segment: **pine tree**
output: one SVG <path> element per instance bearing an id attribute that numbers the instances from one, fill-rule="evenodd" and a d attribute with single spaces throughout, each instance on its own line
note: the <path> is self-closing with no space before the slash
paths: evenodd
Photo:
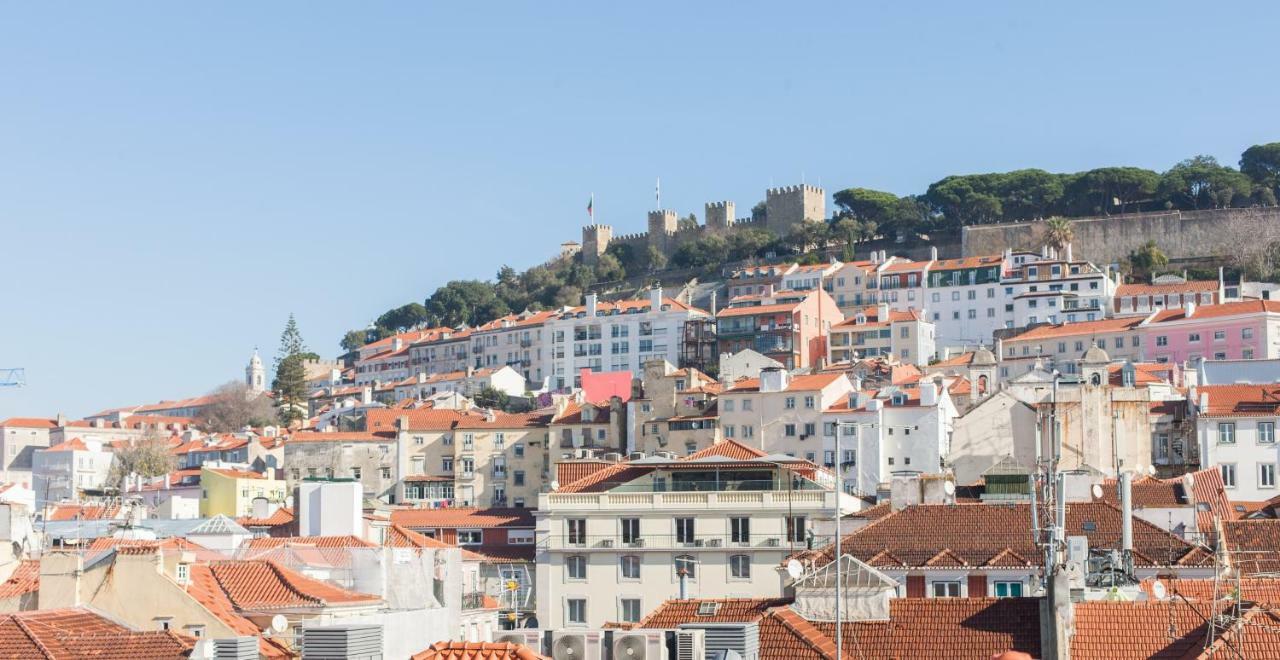
<path id="1" fill-rule="evenodd" d="M 294 317 L 291 313 L 281 337 L 280 344 L 276 358 L 276 375 L 272 385 L 281 422 L 287 425 L 303 417 L 302 409 L 306 404 L 306 374 L 303 362 L 309 355 Z"/>

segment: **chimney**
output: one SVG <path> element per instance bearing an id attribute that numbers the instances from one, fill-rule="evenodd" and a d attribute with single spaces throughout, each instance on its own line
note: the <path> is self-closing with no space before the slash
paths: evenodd
<path id="1" fill-rule="evenodd" d="M 877 322 L 887 322 L 889 319 L 889 307 L 888 303 L 882 302 L 877 305 Z"/>
<path id="2" fill-rule="evenodd" d="M 778 367 L 766 367 L 761 370 L 759 392 L 777 392 L 785 390 L 789 383 L 789 375 L 785 369 Z"/>
<path id="3" fill-rule="evenodd" d="M 650 290 L 651 311 L 656 312 L 661 309 L 663 296 L 663 290 L 661 286 L 657 285 Z"/>
<path id="4" fill-rule="evenodd" d="M 587 317 L 595 317 L 597 313 L 598 297 L 596 293 L 590 293 L 585 296 L 585 310 Z"/>
<path id="5" fill-rule="evenodd" d="M 1012 258 L 1012 249 L 1007 247 L 1006 247 L 1003 254 L 1003 258 L 1006 262 Z"/>
<path id="6" fill-rule="evenodd" d="M 1199 393 L 1198 414 L 1204 414 L 1209 407 L 1209 397 L 1208 393 L 1203 391 Z"/>
<path id="7" fill-rule="evenodd" d="M 164 476 L 164 489 L 168 491 L 171 487 L 171 480 L 170 473 L 166 473 Z"/>
<path id="8" fill-rule="evenodd" d="M 1065 261 L 1069 262 L 1073 261 L 1073 252 L 1072 245 L 1069 241 L 1065 246 Z"/>
<path id="9" fill-rule="evenodd" d="M 938 251 L 936 246 L 930 246 L 930 261 L 938 261 Z"/>
<path id="10" fill-rule="evenodd" d="M 425 383 L 427 379 L 427 375 L 424 371 L 417 374 L 417 382 L 420 384 Z"/>
<path id="11" fill-rule="evenodd" d="M 683 600 L 687 598 L 687 582 L 688 572 L 686 568 L 682 566 L 678 571 L 679 577 L 679 599 Z"/>
<path id="12" fill-rule="evenodd" d="M 394 337 L 392 343 L 392 351 L 400 351 L 403 347 L 403 340 L 399 337 Z"/>
<path id="13" fill-rule="evenodd" d="M 361 399 L 361 403 L 364 405 L 368 405 L 372 404 L 373 398 L 373 387 L 367 385 L 362 388 Z"/>
<path id="14" fill-rule="evenodd" d="M 1195 312 L 1196 306 L 1194 302 L 1190 300 L 1185 302 L 1183 307 L 1184 311 L 1184 318 L 1192 318 Z"/>
<path id="15" fill-rule="evenodd" d="M 65 427 L 67 423 L 67 419 L 64 413 L 58 413 L 56 420 L 56 426 L 60 428 Z"/>
<path id="16" fill-rule="evenodd" d="M 1122 549 L 1126 558 L 1132 554 L 1133 546 L 1133 517 L 1132 494 L 1132 474 L 1126 471 L 1121 473 L 1119 482 L 1122 517 Z"/>
<path id="17" fill-rule="evenodd" d="M 402 415 L 396 418 L 396 429 L 399 431 L 405 431 L 409 430 L 409 417 L 406 415 Z"/>
<path id="18" fill-rule="evenodd" d="M 329 381 L 331 385 L 337 385 L 341 383 L 341 370 L 335 368 L 330 370 Z"/>
<path id="19" fill-rule="evenodd" d="M 873 264 L 879 264 L 880 260 L 877 251 L 871 251 L 869 260 Z"/>
<path id="20" fill-rule="evenodd" d="M 938 393 L 937 386 L 932 382 L 921 382 L 919 387 L 920 393 L 920 405 L 923 407 L 931 407 L 937 405 L 938 401 Z"/>

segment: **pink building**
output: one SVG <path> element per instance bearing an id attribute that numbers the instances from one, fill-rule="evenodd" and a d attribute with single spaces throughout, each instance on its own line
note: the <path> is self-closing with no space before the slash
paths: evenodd
<path id="1" fill-rule="evenodd" d="M 1148 361 L 1179 363 L 1203 358 L 1211 360 L 1242 359 L 1274 359 L 1280 357 L 1280 302 L 1263 300 L 1249 300 L 1200 307 L 1191 302 L 1181 308 L 1164 310 L 1153 314 L 1141 324 L 1145 356 Z"/>

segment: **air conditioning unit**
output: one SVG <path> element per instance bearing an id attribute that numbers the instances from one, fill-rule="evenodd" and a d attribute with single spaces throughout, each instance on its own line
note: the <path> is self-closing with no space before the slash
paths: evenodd
<path id="1" fill-rule="evenodd" d="M 602 660 L 604 656 L 603 651 L 603 633 L 599 631 L 584 631 L 560 630 L 554 632 L 552 636 L 551 655 L 552 660 Z"/>
<path id="2" fill-rule="evenodd" d="M 640 548 L 645 546 L 643 538 L 635 538 L 630 544 L 631 548 L 632 547 Z"/>
<path id="3" fill-rule="evenodd" d="M 667 631 L 659 630 L 638 630 L 623 634 L 619 632 L 615 632 L 612 650 L 614 660 L 665 660 L 666 654 L 665 635 Z"/>
<path id="4" fill-rule="evenodd" d="M 693 546 L 697 547 L 701 547 L 705 544 L 703 539 L 694 539 L 692 543 Z"/>
<path id="5" fill-rule="evenodd" d="M 614 544 L 614 540 L 610 538 L 600 540 L 600 547 L 611 548 Z"/>
<path id="6" fill-rule="evenodd" d="M 646 454 L 642 451 L 634 451 L 628 454 L 628 460 L 637 460 L 645 458 Z"/>
<path id="7" fill-rule="evenodd" d="M 711 547 L 720 547 L 722 544 L 722 540 L 718 538 L 707 539 L 707 545 Z"/>
<path id="8" fill-rule="evenodd" d="M 367 659 L 380 658 L 382 653 L 382 625 L 337 625 L 335 626 L 312 626 L 304 627 L 302 633 L 302 659 L 307 660 L 322 660 L 345 658 L 358 658 Z"/>
<path id="9" fill-rule="evenodd" d="M 701 630 L 676 630 L 676 653 L 675 660 L 704 660 L 706 655 L 705 646 L 705 632 Z"/>
<path id="10" fill-rule="evenodd" d="M 504 631 L 495 636 L 494 641 L 498 643 L 509 643 L 522 645 L 532 650 L 538 654 L 543 654 L 543 631 L 535 629 Z"/>
<path id="11" fill-rule="evenodd" d="M 780 539 L 775 537 L 773 538 L 767 538 L 765 541 L 765 545 L 769 547 L 776 547 L 780 546 Z"/>

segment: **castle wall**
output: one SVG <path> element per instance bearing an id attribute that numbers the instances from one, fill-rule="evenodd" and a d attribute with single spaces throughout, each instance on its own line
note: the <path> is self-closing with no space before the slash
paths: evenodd
<path id="1" fill-rule="evenodd" d="M 1239 253 L 1245 246 L 1264 246 L 1273 241 L 1280 241 L 1280 207 L 1139 213 L 1104 217 L 1070 219 L 1074 236 L 1072 243 L 1074 256 L 1100 264 L 1118 263 L 1151 240 L 1171 259 L 1206 257 L 1222 257 Z M 1026 222 L 964 227 L 961 238 L 962 251 L 965 256 L 996 254 L 1009 247 L 1015 250 L 1040 250 L 1045 222 Z"/>
<path id="2" fill-rule="evenodd" d="M 822 221 L 826 219 L 825 206 L 825 193 L 820 187 L 803 185 L 773 188 L 766 191 L 766 226 L 780 236 L 786 235 L 796 225 L 806 221 Z"/>

